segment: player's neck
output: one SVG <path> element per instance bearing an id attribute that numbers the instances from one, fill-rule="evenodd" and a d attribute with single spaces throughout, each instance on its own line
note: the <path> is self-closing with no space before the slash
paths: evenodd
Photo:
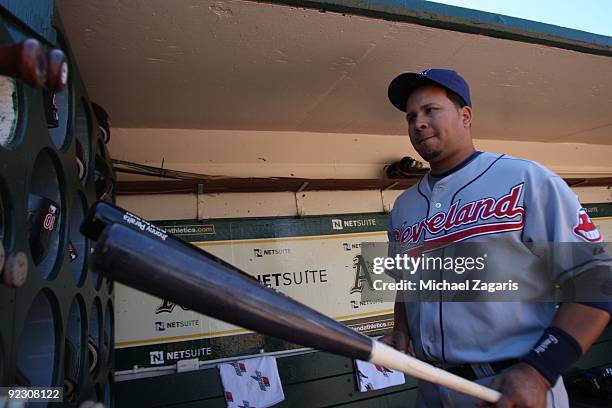
<path id="1" fill-rule="evenodd" d="M 435 162 L 430 162 L 431 174 L 434 175 L 443 174 L 448 172 L 460 165 L 467 159 L 476 151 L 473 145 L 470 146 L 455 153 L 455 154 Z"/>

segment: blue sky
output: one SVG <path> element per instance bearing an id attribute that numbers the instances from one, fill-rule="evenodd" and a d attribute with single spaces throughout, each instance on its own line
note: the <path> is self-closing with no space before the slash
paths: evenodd
<path id="1" fill-rule="evenodd" d="M 563 27 L 571 28 L 612 37 L 612 0 L 606 0 L 486 0 L 437 0 L 433 2 L 474 9 L 551 24 Z"/>

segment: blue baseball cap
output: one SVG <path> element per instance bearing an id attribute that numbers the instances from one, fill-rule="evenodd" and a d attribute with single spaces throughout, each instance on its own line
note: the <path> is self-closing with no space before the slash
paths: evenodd
<path id="1" fill-rule="evenodd" d="M 394 78 L 389 85 L 388 92 L 389 99 L 394 106 L 401 111 L 406 111 L 406 103 L 411 93 L 418 88 L 422 86 L 429 85 L 440 86 L 455 93 L 462 98 L 466 105 L 472 107 L 468 83 L 456 71 L 448 69 L 431 68 L 417 73 L 411 73 L 409 72 L 401 74 Z"/>

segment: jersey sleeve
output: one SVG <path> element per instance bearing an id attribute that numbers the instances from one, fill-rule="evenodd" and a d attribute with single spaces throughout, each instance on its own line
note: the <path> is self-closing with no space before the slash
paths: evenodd
<path id="1" fill-rule="evenodd" d="M 607 252 L 600 232 L 596 227 L 572 190 L 561 178 L 553 173 L 548 172 L 538 177 L 532 177 L 530 186 L 526 190 L 524 201 L 525 217 L 524 221 L 523 240 L 537 256 L 543 259 L 553 282 L 560 285 L 572 284 L 572 299 L 579 303 L 588 302 L 604 302 L 612 300 L 610 295 L 606 294 L 612 286 L 612 260 Z"/>
<path id="2" fill-rule="evenodd" d="M 525 209 L 525 220 L 523 240 L 528 242 L 581 243 L 595 243 L 602 242 L 602 236 L 580 203 L 576 195 L 560 177 L 551 173 L 534 179 L 526 190 L 524 205 Z"/>

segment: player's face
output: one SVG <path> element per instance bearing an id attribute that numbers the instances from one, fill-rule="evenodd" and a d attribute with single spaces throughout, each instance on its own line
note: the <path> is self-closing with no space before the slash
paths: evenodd
<path id="1" fill-rule="evenodd" d="M 463 110 L 468 108 L 459 109 L 447 96 L 446 91 L 442 88 L 434 86 L 424 86 L 414 91 L 410 96 L 407 102 L 406 116 L 411 143 L 415 149 L 423 159 L 431 163 L 435 163 L 461 154 L 467 147 L 467 142 L 472 147 L 469 135 L 469 123 L 466 124 Z"/>

